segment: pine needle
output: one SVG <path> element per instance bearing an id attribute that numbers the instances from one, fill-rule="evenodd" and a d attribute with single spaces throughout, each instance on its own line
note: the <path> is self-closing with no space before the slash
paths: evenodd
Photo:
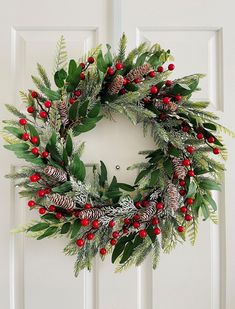
<path id="1" fill-rule="evenodd" d="M 9 104 L 5 104 L 6 107 L 8 111 L 12 113 L 14 115 L 20 118 L 27 118 L 26 115 L 21 112 L 14 106 Z"/>
<path id="2" fill-rule="evenodd" d="M 38 63 L 37 64 L 37 69 L 40 76 L 45 86 L 46 87 L 50 89 L 51 88 L 51 84 L 46 72 L 43 66 Z"/>
<path id="3" fill-rule="evenodd" d="M 64 69 L 66 68 L 67 64 L 67 59 L 66 42 L 64 36 L 62 35 L 57 43 L 55 58 L 54 63 L 54 73 L 59 70 L 63 68 Z"/>
<path id="4" fill-rule="evenodd" d="M 127 38 L 125 34 L 124 32 L 120 40 L 119 47 L 119 52 L 117 56 L 117 61 L 119 62 L 123 62 L 125 58 L 126 49 L 127 43 Z"/>

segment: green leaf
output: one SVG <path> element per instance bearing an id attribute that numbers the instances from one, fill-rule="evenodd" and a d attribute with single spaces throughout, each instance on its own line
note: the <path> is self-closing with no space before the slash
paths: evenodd
<path id="1" fill-rule="evenodd" d="M 153 228 L 152 226 L 149 226 L 146 231 L 147 231 L 147 233 L 150 238 L 152 242 L 153 243 L 154 243 L 156 238 L 156 234 L 154 233 Z"/>
<path id="2" fill-rule="evenodd" d="M 53 101 L 60 100 L 61 98 L 61 97 L 60 93 L 52 90 L 43 86 L 41 86 L 41 90 L 46 96 L 49 100 Z"/>
<path id="3" fill-rule="evenodd" d="M 4 145 L 5 148 L 12 151 L 25 151 L 29 149 L 29 145 L 25 143 L 20 143 L 18 144 Z"/>
<path id="4" fill-rule="evenodd" d="M 69 76 L 74 74 L 75 73 L 77 68 L 77 64 L 76 64 L 75 60 L 71 59 L 69 63 L 68 72 Z"/>
<path id="5" fill-rule="evenodd" d="M 112 55 L 110 51 L 111 47 L 109 44 L 106 44 L 107 50 L 106 55 L 105 53 L 104 58 L 106 65 L 109 66 L 107 67 L 112 66 L 113 62 Z"/>
<path id="6" fill-rule="evenodd" d="M 63 159 L 58 150 L 56 145 L 57 141 L 57 135 L 55 131 L 54 130 L 46 146 L 46 150 L 50 153 L 51 158 L 57 162 L 61 163 L 63 160 Z"/>
<path id="7" fill-rule="evenodd" d="M 81 227 L 80 219 L 76 219 L 73 224 L 71 230 L 71 238 L 72 238 L 76 237 Z"/>
<path id="8" fill-rule="evenodd" d="M 199 181 L 199 186 L 204 189 L 207 190 L 219 190 L 221 189 L 220 185 L 216 182 L 210 179 L 204 179 Z"/>
<path id="9" fill-rule="evenodd" d="M 77 100 L 69 109 L 69 118 L 71 121 L 75 121 L 78 117 L 78 113 L 79 103 Z"/>
<path id="10" fill-rule="evenodd" d="M 93 118 L 98 116 L 100 112 L 101 108 L 101 103 L 99 102 L 98 101 L 90 111 L 89 110 L 88 116 L 89 118 Z"/>
<path id="11" fill-rule="evenodd" d="M 28 123 L 27 126 L 29 130 L 31 138 L 32 136 L 36 136 L 38 138 L 38 142 L 34 145 L 38 146 L 40 143 L 40 138 L 39 134 L 36 129 L 35 126 L 32 125 Z"/>
<path id="12" fill-rule="evenodd" d="M 209 215 L 209 210 L 207 205 L 203 204 L 202 203 L 201 207 L 204 218 L 204 220 L 208 219 Z"/>
<path id="13" fill-rule="evenodd" d="M 46 220 L 56 223 L 58 223 L 58 219 L 56 218 L 54 214 L 48 213 L 40 217 L 44 220 Z"/>
<path id="14" fill-rule="evenodd" d="M 64 69 L 60 69 L 62 70 L 57 71 L 54 76 L 54 80 L 56 85 L 58 88 L 62 88 L 64 85 L 64 80 L 66 79 L 67 75 L 67 74 Z"/>
<path id="15" fill-rule="evenodd" d="M 185 198 L 192 197 L 195 195 L 197 188 L 197 186 L 195 182 L 193 180 L 189 185 L 187 194 Z"/>
<path id="16" fill-rule="evenodd" d="M 171 177 L 173 173 L 173 168 L 172 163 L 170 159 L 167 159 L 167 160 L 163 162 L 164 169 L 168 176 Z"/>
<path id="17" fill-rule="evenodd" d="M 37 240 L 41 240 L 42 239 L 50 236 L 56 233 L 58 229 L 58 227 L 54 226 L 52 226 L 48 228 L 43 234 L 44 235 L 39 236 L 37 239 Z"/>
<path id="18" fill-rule="evenodd" d="M 160 170 L 156 170 L 151 173 L 149 185 L 152 186 L 156 185 L 158 179 L 160 174 Z"/>
<path id="19" fill-rule="evenodd" d="M 120 255 L 123 251 L 125 247 L 125 244 L 129 241 L 131 241 L 134 237 L 135 235 L 133 234 L 128 235 L 130 236 L 125 236 L 119 239 L 119 240 L 116 245 L 112 254 L 112 263 L 116 262 L 115 261 Z"/>
<path id="20" fill-rule="evenodd" d="M 107 169 L 103 161 L 100 161 L 101 165 L 100 170 L 101 172 L 99 176 L 99 185 L 103 187 L 104 187 L 105 183 L 107 180 Z"/>
<path id="21" fill-rule="evenodd" d="M 143 65 L 145 61 L 147 56 L 148 56 L 149 52 L 146 52 L 142 54 L 137 58 L 135 65 L 135 67 L 138 67 Z"/>
<path id="22" fill-rule="evenodd" d="M 21 139 L 24 132 L 24 131 L 23 129 L 14 127 L 7 126 L 3 128 L 5 130 L 9 132 L 13 135 L 20 139 Z"/>
<path id="23" fill-rule="evenodd" d="M 211 123 L 203 123 L 203 126 L 207 129 L 211 130 L 216 131 L 217 129 L 216 125 Z"/>
<path id="24" fill-rule="evenodd" d="M 81 104 L 79 110 L 79 116 L 84 117 L 86 116 L 89 103 L 89 100 L 87 100 Z"/>
<path id="25" fill-rule="evenodd" d="M 202 197 L 198 192 L 195 196 L 194 201 L 192 207 L 192 211 L 194 216 L 197 217 L 198 217 L 198 213 L 200 208 L 202 204 Z"/>
<path id="26" fill-rule="evenodd" d="M 148 60 L 148 63 L 153 67 L 155 67 L 159 65 L 160 63 L 159 57 L 159 53 L 157 53 L 153 54 Z"/>
<path id="27" fill-rule="evenodd" d="M 82 162 L 77 154 L 75 154 L 73 158 L 72 162 L 69 168 L 70 170 L 70 172 L 77 180 L 84 181 L 86 175 L 86 171 L 84 163 Z"/>
<path id="28" fill-rule="evenodd" d="M 149 168 L 145 170 L 142 170 L 138 175 L 135 181 L 135 185 L 136 184 L 143 178 L 148 174 L 149 174 L 150 170 Z"/>
<path id="29" fill-rule="evenodd" d="M 125 191 L 133 191 L 136 189 L 132 186 L 124 183 L 117 183 L 117 186 L 121 189 Z"/>
<path id="30" fill-rule="evenodd" d="M 94 123 L 89 123 L 87 124 L 79 125 L 73 128 L 73 132 L 74 136 L 77 136 L 81 134 L 82 133 L 87 132 L 91 130 L 96 127 L 96 124 Z"/>
<path id="31" fill-rule="evenodd" d="M 63 224 L 61 228 L 61 234 L 65 234 L 69 232 L 71 225 L 71 223 L 69 222 L 67 222 Z"/>
<path id="32" fill-rule="evenodd" d="M 124 250 L 122 257 L 120 261 L 120 265 L 121 264 L 125 263 L 132 254 L 134 249 L 134 246 L 133 241 L 132 243 L 131 241 L 127 243 Z"/>
<path id="33" fill-rule="evenodd" d="M 108 189 L 108 191 L 112 191 L 116 189 L 118 189 L 117 179 L 116 176 L 113 176 L 112 180 Z"/>
<path id="34" fill-rule="evenodd" d="M 206 200 L 212 207 L 215 212 L 217 209 L 217 204 L 216 203 L 209 193 L 208 193 L 203 196 L 204 200 Z"/>
<path id="35" fill-rule="evenodd" d="M 70 181 L 67 181 L 65 182 L 59 186 L 57 186 L 53 188 L 52 187 L 52 192 L 57 193 L 64 193 L 70 191 L 71 191 L 72 187 Z"/>
<path id="36" fill-rule="evenodd" d="M 38 224 L 31 226 L 27 231 L 35 232 L 43 230 L 49 227 L 49 224 L 47 223 L 38 223 Z"/>
<path id="37" fill-rule="evenodd" d="M 73 143 L 72 139 L 70 135 L 67 135 L 66 146 L 67 155 L 70 157 L 72 155 L 73 151 Z"/>
<path id="38" fill-rule="evenodd" d="M 98 70 L 99 70 L 104 73 L 106 73 L 108 65 L 106 63 L 103 57 L 103 55 L 102 51 L 99 51 L 99 53 L 97 57 L 97 66 Z"/>

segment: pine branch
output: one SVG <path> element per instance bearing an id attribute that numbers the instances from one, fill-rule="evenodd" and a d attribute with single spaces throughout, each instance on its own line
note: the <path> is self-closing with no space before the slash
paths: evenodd
<path id="1" fill-rule="evenodd" d="M 159 238 L 156 238 L 154 244 L 153 243 L 152 256 L 152 265 L 153 269 L 156 269 L 159 263 L 160 259 L 160 254 L 161 250 L 160 243 L 158 239 Z"/>
<path id="2" fill-rule="evenodd" d="M 45 86 L 46 87 L 50 89 L 51 88 L 51 84 L 46 72 L 43 66 L 38 63 L 37 64 L 37 69 L 40 76 Z"/>
<path id="3" fill-rule="evenodd" d="M 6 107 L 9 112 L 16 116 L 20 118 L 27 118 L 26 115 L 21 112 L 14 106 L 9 104 L 5 104 Z"/>
<path id="4" fill-rule="evenodd" d="M 127 42 L 127 38 L 125 34 L 123 32 L 123 34 L 120 40 L 119 47 L 119 52 L 117 56 L 117 61 L 122 62 L 123 62 L 125 58 L 126 48 Z"/>
<path id="5" fill-rule="evenodd" d="M 190 221 L 187 227 L 187 233 L 189 237 L 190 241 L 192 245 L 195 245 L 196 240 L 198 232 L 198 219 L 194 217 L 193 217 L 192 221 Z"/>
<path id="6" fill-rule="evenodd" d="M 65 69 L 67 64 L 67 57 L 66 44 L 64 36 L 62 35 L 59 40 L 57 44 L 56 51 L 56 53 L 54 63 L 54 73 L 59 70 L 63 68 Z"/>

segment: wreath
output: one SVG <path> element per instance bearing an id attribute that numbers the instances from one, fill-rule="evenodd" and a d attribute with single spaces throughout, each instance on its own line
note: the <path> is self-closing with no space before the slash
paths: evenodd
<path id="1" fill-rule="evenodd" d="M 58 41 L 55 62 L 54 81 L 57 89 L 53 90 L 44 68 L 39 63 L 37 66 L 39 77 L 31 76 L 38 89 L 19 93 L 27 108 L 27 116 L 12 105 L 7 105 L 8 110 L 21 119 L 17 120 L 5 120 L 2 134 L 7 144 L 5 148 L 14 152 L 17 157 L 30 163 L 8 175 L 21 190 L 19 194 L 28 199 L 29 210 L 38 210 L 40 218 L 19 229 L 39 240 L 50 237 L 63 236 L 67 237 L 68 243 L 64 250 L 66 255 L 76 255 L 75 270 L 76 276 L 82 268 L 91 268 L 93 258 L 98 254 L 103 258 L 108 253 L 112 252 L 112 262 L 117 264 L 117 269 L 121 270 L 131 265 L 139 265 L 151 251 L 153 268 L 156 268 L 161 251 L 168 253 L 179 242 L 185 241 L 187 235 L 193 245 L 197 234 L 199 219 L 217 221 L 216 210 L 217 206 L 211 191 L 220 189 L 221 176 L 224 170 L 222 160 L 227 158 L 220 132 L 233 133 L 217 123 L 218 116 L 207 110 L 209 102 L 194 102 L 190 96 L 197 90 L 201 74 L 195 74 L 170 81 L 169 76 L 175 68 L 170 50 L 164 50 L 157 43 L 151 46 L 143 42 L 126 56 L 126 38 L 124 34 L 120 40 L 118 54 L 112 55 L 110 44 L 103 53 L 100 45 L 77 61 L 71 59 L 67 66 L 65 42 L 63 37 Z M 92 181 L 88 181 L 86 174 L 86 167 L 81 158 L 84 145 L 74 138 L 95 128 L 97 123 L 104 117 L 112 118 L 113 113 L 122 113 L 134 124 L 142 123 L 145 134 L 151 134 L 156 144 L 156 149 L 141 152 L 145 157 L 142 163 L 133 165 L 130 169 L 137 169 L 137 176 L 133 185 L 119 182 L 116 177 L 109 177 L 104 162 L 100 161 L 100 165 L 94 164 Z"/>

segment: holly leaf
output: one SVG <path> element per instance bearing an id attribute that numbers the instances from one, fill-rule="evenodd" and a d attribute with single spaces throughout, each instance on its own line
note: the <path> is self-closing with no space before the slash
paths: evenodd
<path id="1" fill-rule="evenodd" d="M 69 222 L 67 222 L 63 224 L 61 228 L 61 234 L 67 234 L 69 231 L 71 227 L 71 223 Z"/>

